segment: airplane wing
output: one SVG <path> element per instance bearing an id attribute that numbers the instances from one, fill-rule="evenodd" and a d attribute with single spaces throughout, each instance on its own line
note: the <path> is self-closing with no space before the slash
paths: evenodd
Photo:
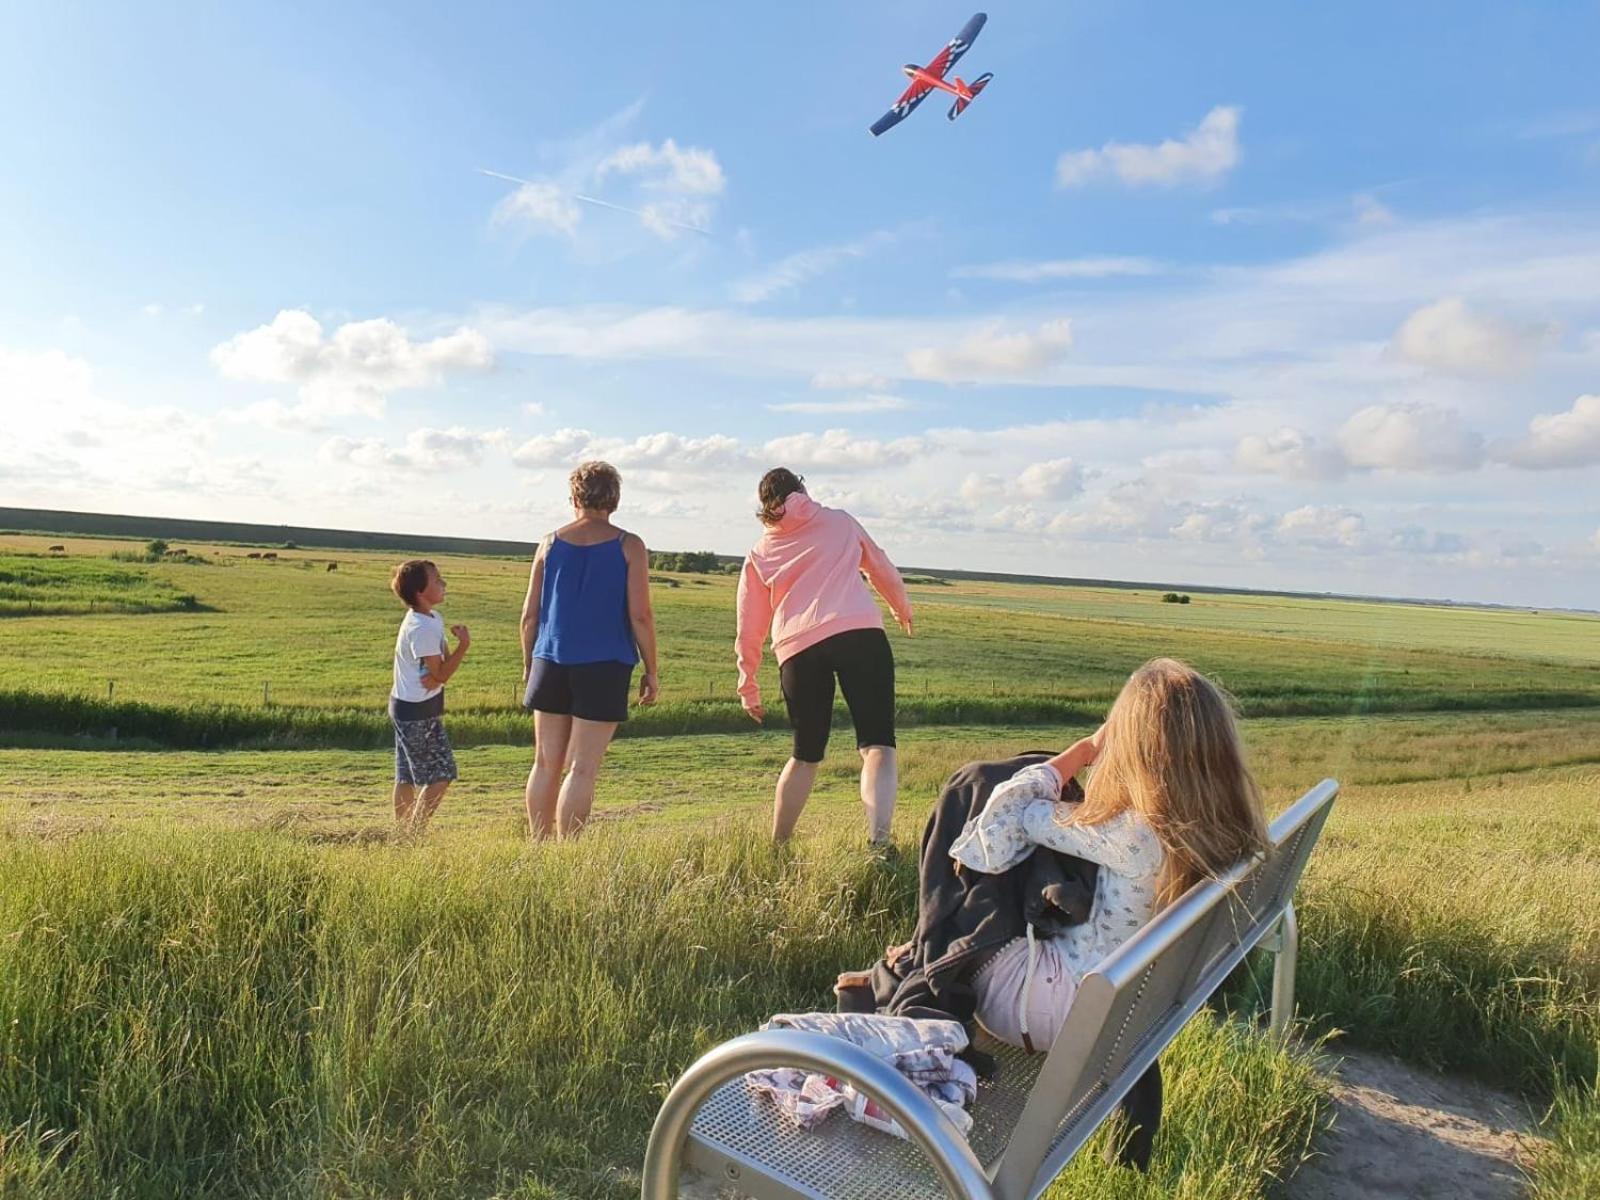
<path id="1" fill-rule="evenodd" d="M 930 73 L 942 77 L 949 71 L 971 46 L 986 22 L 986 14 L 981 12 L 974 15 L 954 38 L 927 65 L 925 69 Z"/>
<path id="2" fill-rule="evenodd" d="M 969 48 L 986 22 L 986 14 L 981 12 L 974 15 L 961 30 L 935 57 L 925 68 L 927 72 L 942 78 Z M 880 135 L 905 119 L 927 96 L 933 89 L 928 84 L 914 82 L 897 100 L 893 107 L 869 128 L 874 136 Z"/>
<path id="3" fill-rule="evenodd" d="M 932 86 L 922 83 L 913 83 L 896 101 L 891 109 L 870 126 L 870 132 L 875 136 L 880 135 L 905 119 L 933 90 Z"/>

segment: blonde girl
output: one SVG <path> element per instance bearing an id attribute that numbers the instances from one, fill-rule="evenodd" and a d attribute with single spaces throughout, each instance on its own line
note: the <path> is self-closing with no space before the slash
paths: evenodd
<path id="1" fill-rule="evenodd" d="M 1023 770 L 993 792 L 983 812 L 969 823 L 951 848 L 951 856 L 970 869 L 993 874 L 1009 870 L 1040 845 L 1100 864 L 1089 921 L 1051 939 L 1018 938 L 997 952 L 976 976 L 977 1018 L 996 1038 L 1031 1050 L 1048 1048 L 1062 1024 L 1081 977 L 1198 880 L 1217 876 L 1242 857 L 1265 849 L 1267 834 L 1260 793 L 1245 764 L 1240 737 L 1229 700 L 1217 685 L 1181 662 L 1158 657 L 1131 675 L 1100 730 L 1047 762 Z M 1065 781 L 1092 766 L 1081 804 L 1060 801 Z"/>

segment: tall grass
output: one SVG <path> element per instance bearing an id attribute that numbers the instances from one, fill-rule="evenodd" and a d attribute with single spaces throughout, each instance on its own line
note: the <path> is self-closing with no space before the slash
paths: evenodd
<path id="1" fill-rule="evenodd" d="M 680 836 L 609 829 L 573 846 L 528 849 L 507 839 L 315 848 L 275 834 L 152 833 L 1 844 L 0 955 L 0 1195 L 57 1198 L 411 1196 L 623 1197 L 635 1195 L 644 1139 L 665 1088 L 698 1052 L 780 1010 L 823 1005 L 840 964 L 867 962 L 908 925 L 914 887 L 911 865 L 872 864 L 842 837 L 778 851 L 744 825 Z M 1319 1088 L 1308 1066 L 1228 1027 L 1198 1022 L 1169 1057 L 1173 1101 L 1154 1184 L 1130 1186 L 1094 1159 L 1073 1176 L 1137 1196 L 1257 1197 L 1268 1178 L 1291 1170 L 1316 1119 Z"/>

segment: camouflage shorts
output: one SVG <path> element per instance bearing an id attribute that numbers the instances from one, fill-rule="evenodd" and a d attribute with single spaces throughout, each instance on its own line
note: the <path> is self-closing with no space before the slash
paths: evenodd
<path id="1" fill-rule="evenodd" d="M 433 717 L 417 720 L 394 720 L 395 740 L 395 781 L 420 786 L 444 780 L 456 780 L 457 766 L 442 718 Z"/>

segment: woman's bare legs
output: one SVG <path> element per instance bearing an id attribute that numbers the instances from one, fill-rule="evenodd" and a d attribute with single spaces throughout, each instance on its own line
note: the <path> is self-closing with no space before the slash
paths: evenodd
<path id="1" fill-rule="evenodd" d="M 554 835 L 558 796 L 566 762 L 573 721 L 571 716 L 534 711 L 535 760 L 526 784 L 525 797 L 530 837 L 540 840 Z"/>
<path id="2" fill-rule="evenodd" d="M 566 750 L 566 772 L 558 796 L 556 811 L 558 835 L 564 838 L 576 834 L 588 820 L 593 803 L 597 776 L 606 750 L 617 727 L 617 722 L 597 722 L 571 717 L 571 731 Z"/>
<path id="3" fill-rule="evenodd" d="M 774 841 L 785 841 L 791 836 L 812 790 L 820 764 L 803 762 L 791 757 L 781 772 L 776 786 L 772 828 Z"/>
<path id="4" fill-rule="evenodd" d="M 861 748 L 862 767 L 860 785 L 860 792 L 867 819 L 869 841 L 875 845 L 888 841 L 896 801 L 898 782 L 896 748 L 889 746 L 868 746 Z"/>

